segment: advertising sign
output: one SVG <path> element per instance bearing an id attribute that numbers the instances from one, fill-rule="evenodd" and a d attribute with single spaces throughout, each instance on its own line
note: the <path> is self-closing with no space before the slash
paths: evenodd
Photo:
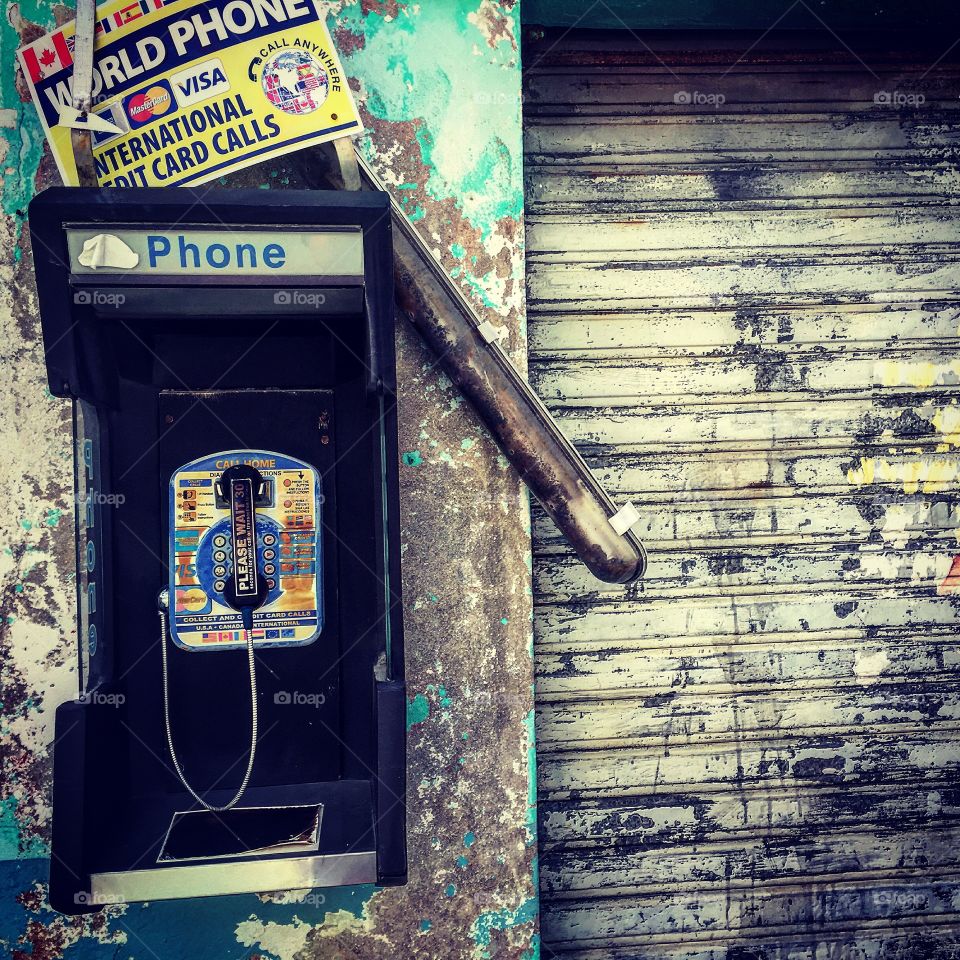
<path id="1" fill-rule="evenodd" d="M 203 183 L 237 170 L 318 143 L 359 132 L 363 127 L 319 6 L 314 0 L 113 0 L 97 8 L 93 97 L 93 153 L 99 186 L 165 186 Z M 78 185 L 69 129 L 62 121 L 72 104 L 74 26 L 72 22 L 18 50 L 20 62 L 65 185 Z"/>

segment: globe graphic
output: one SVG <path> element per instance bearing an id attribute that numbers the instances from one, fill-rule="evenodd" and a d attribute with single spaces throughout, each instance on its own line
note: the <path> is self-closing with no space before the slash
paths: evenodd
<path id="1" fill-rule="evenodd" d="M 266 61 L 261 76 L 261 83 L 264 94 L 273 105 L 287 114 L 298 115 L 311 113 L 320 107 L 326 99 L 329 91 L 329 80 L 326 72 L 317 60 L 305 50 L 284 48 Z"/>

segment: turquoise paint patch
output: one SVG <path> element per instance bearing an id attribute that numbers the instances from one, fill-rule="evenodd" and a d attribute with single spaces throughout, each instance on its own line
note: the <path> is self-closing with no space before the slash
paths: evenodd
<path id="1" fill-rule="evenodd" d="M 14 82 L 17 61 L 15 51 L 20 45 L 20 37 L 9 16 L 5 16 L 0 27 L 0 67 L 5 84 L 0 104 L 17 115 L 9 126 L 0 127 L 0 137 L 7 144 L 3 164 L 5 169 L 0 195 L 4 214 L 14 220 L 15 240 L 14 260 L 18 262 L 23 254 L 18 246 L 27 205 L 33 196 L 37 172 L 43 155 L 44 137 L 37 112 L 32 102 L 22 103 L 17 95 Z M 43 0 L 28 0 L 19 4 L 18 13 L 22 22 L 37 24 L 45 33 L 56 26 L 54 5 Z"/>
<path id="2" fill-rule="evenodd" d="M 407 710 L 407 730 L 429 718 L 431 708 L 430 698 L 435 695 L 440 707 L 445 711 L 449 709 L 453 701 L 448 694 L 445 686 L 429 684 L 426 688 L 426 692 L 418 694 L 408 701 Z"/>
<path id="3" fill-rule="evenodd" d="M 465 834 L 463 838 L 464 846 L 468 848 L 472 847 L 476 841 L 476 836 L 471 830 Z"/>
<path id="4" fill-rule="evenodd" d="M 452 898 L 456 893 L 456 885 L 452 883 L 447 885 L 445 889 L 445 895 Z"/>
<path id="5" fill-rule="evenodd" d="M 443 684 L 437 685 L 429 684 L 426 689 L 428 693 L 436 693 L 437 697 L 442 708 L 449 709 L 452 704 L 452 700 Z"/>
<path id="6" fill-rule="evenodd" d="M 420 923 L 420 932 L 428 932 L 432 927 L 432 923 L 429 919 L 423 918 Z"/>
<path id="7" fill-rule="evenodd" d="M 465 856 L 462 855 L 457 858 L 456 863 L 457 866 L 462 869 L 467 867 L 469 864 L 469 859 Z"/>
<path id="8" fill-rule="evenodd" d="M 401 458 L 403 463 L 408 466 L 420 466 L 423 462 L 422 456 L 419 450 L 412 450 L 404 453 Z"/>
<path id="9" fill-rule="evenodd" d="M 418 694 L 408 702 L 407 709 L 407 717 L 406 722 L 407 730 L 429 718 L 430 706 L 426 696 L 422 694 Z"/>
<path id="10" fill-rule="evenodd" d="M 388 74 L 395 74 L 405 86 L 413 83 L 413 75 L 410 71 L 404 56 L 397 54 L 390 57 L 387 62 L 386 67 Z"/>
<path id="11" fill-rule="evenodd" d="M 521 960 L 539 960 L 541 955 L 540 946 L 541 941 L 539 933 L 535 933 L 531 939 L 530 947 L 521 954 Z"/>
<path id="12" fill-rule="evenodd" d="M 463 188 L 471 194 L 480 193 L 489 190 L 489 183 L 505 179 L 509 182 L 513 177 L 513 159 L 507 146 L 498 138 L 487 143 L 475 168 L 463 181 Z M 493 214 L 494 220 L 505 218 L 518 219 L 522 213 L 522 203 L 518 208 L 514 205 L 513 198 L 505 199 L 494 207 Z"/>
<path id="13" fill-rule="evenodd" d="M 55 507 L 48 510 L 44 523 L 47 527 L 57 527 L 62 517 L 63 510 Z"/>
<path id="14" fill-rule="evenodd" d="M 458 259 L 462 259 L 465 255 L 466 251 L 465 247 L 459 243 L 454 242 L 450 248 L 452 254 Z"/>
<path id="15" fill-rule="evenodd" d="M 461 442 L 460 446 L 463 451 L 468 451 L 474 447 L 476 442 L 473 438 L 464 438 Z"/>
<path id="16" fill-rule="evenodd" d="M 0 801 L 0 860 L 32 859 L 49 856 L 49 848 L 40 838 L 33 836 L 25 838 L 22 831 L 22 827 L 17 816 L 18 800 L 12 796 Z"/>
<path id="17" fill-rule="evenodd" d="M 469 20 L 476 11 L 476 0 L 454 0 L 402 9 L 388 21 L 380 14 L 372 12 L 364 19 L 358 3 L 346 8 L 339 16 L 340 27 L 364 36 L 365 44 L 345 58 L 348 73 L 358 77 L 378 77 L 373 96 L 367 95 L 367 107 L 376 117 L 393 122 L 416 122 L 416 136 L 428 176 L 423 188 L 434 199 L 453 198 L 463 214 L 487 239 L 501 218 L 520 219 L 523 207 L 519 55 L 509 39 L 501 39 L 492 50 L 479 26 Z M 507 18 L 518 28 L 516 11 Z M 412 214 L 417 219 L 423 215 L 419 208 Z"/>
<path id="18" fill-rule="evenodd" d="M 534 896 L 524 901 L 516 910 L 505 909 L 485 912 L 475 919 L 471 931 L 474 941 L 482 948 L 489 948 L 491 941 L 492 931 L 498 930 L 502 931 L 527 924 L 532 924 L 536 922 L 538 915 L 538 898 Z M 489 951 L 482 949 L 481 956 L 488 957 Z M 536 957 L 538 950 L 529 956 Z M 535 935 L 531 940 L 531 946 L 535 941 Z"/>
<path id="19" fill-rule="evenodd" d="M 478 300 L 482 302 L 486 307 L 497 310 L 501 309 L 502 305 L 495 300 L 487 290 L 485 285 L 482 280 L 471 275 L 466 275 L 465 278 L 470 289 Z"/>
<path id="20" fill-rule="evenodd" d="M 505 616 L 500 619 L 501 626 L 502 625 L 507 625 L 509 622 L 509 618 Z"/>

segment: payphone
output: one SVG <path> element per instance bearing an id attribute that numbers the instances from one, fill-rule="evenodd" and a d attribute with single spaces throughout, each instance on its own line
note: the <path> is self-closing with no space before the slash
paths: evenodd
<path id="1" fill-rule="evenodd" d="M 400 587 L 392 252 L 388 201 L 377 193 L 218 190 L 201 198 L 186 190 L 94 190 L 53 188 L 32 201 L 30 216 L 50 391 L 73 400 L 76 449 L 80 698 L 56 710 L 50 903 L 65 913 L 85 912 L 112 902 L 307 888 L 365 882 L 400 884 L 406 879 L 403 644 Z"/>

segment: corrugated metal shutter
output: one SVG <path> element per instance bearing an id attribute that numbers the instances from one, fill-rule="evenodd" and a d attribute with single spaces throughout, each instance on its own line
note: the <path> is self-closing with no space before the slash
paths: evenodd
<path id="1" fill-rule="evenodd" d="M 642 43 L 569 35 L 558 44 L 552 36 L 525 48 L 530 378 L 611 491 L 640 505 L 651 561 L 646 582 L 626 590 L 592 581 L 542 514 L 535 516 L 536 638 L 543 914 L 545 953 L 595 958 L 927 958 L 960 956 L 960 733 L 957 536 L 960 447 L 958 69 L 922 58 L 837 51 L 778 52 L 769 39 L 748 53 L 647 51 Z"/>

